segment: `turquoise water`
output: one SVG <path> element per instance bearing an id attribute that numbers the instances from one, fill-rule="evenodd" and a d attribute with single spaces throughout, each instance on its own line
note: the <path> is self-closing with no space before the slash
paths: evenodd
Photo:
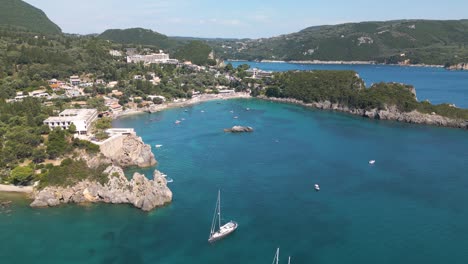
<path id="1" fill-rule="evenodd" d="M 252 99 L 210 102 L 182 109 L 173 109 L 164 112 L 127 117 L 114 122 L 115 127 L 133 127 L 153 149 L 159 163 L 157 168 L 175 180 L 169 185 L 174 194 L 173 204 L 148 214 L 124 205 L 65 206 L 49 209 L 30 209 L 25 201 L 2 196 L 16 201 L 9 212 L 0 212 L 0 256 L 3 263 L 229 263 L 271 263 L 277 246 L 281 247 L 281 263 L 286 263 L 288 254 L 292 256 L 292 263 L 426 263 L 466 263 L 468 259 L 468 191 L 468 133 L 462 130 L 413 125 L 365 119 L 353 116 Z M 222 213 L 225 221 L 236 220 L 240 228 L 232 235 L 214 244 L 207 243 L 218 188 L 222 193 Z M 249 134 L 226 134 L 221 130 L 236 124 L 253 126 L 255 131 Z M 316 193 L 312 186 L 320 183 L 321 191 Z M 372 159 L 377 161 L 373 167 L 367 163 Z M 143 170 L 150 177 L 151 169 Z M 155 144 L 163 144 L 161 148 L 155 149 Z M 184 119 L 179 126 L 173 123 Z"/>
<path id="2" fill-rule="evenodd" d="M 452 103 L 459 107 L 468 108 L 468 71 L 448 71 L 442 68 L 420 67 L 409 67 L 386 65 L 337 65 L 321 64 L 323 65 L 305 64 L 277 63 L 265 63 L 241 61 L 239 62 L 232 62 L 233 66 L 237 66 L 245 63 L 251 65 L 251 67 L 271 71 L 304 70 L 355 70 L 365 81 L 368 86 L 374 83 L 383 82 L 400 82 L 414 85 L 416 89 L 418 99 L 422 101 L 427 99 L 434 104 L 447 103 Z"/>

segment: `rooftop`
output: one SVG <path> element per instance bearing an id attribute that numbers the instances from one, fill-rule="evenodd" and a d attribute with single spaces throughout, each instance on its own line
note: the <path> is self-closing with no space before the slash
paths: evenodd
<path id="1" fill-rule="evenodd" d="M 50 122 L 58 122 L 69 121 L 82 120 L 86 120 L 90 118 L 97 113 L 97 109 L 67 109 L 63 111 L 57 116 L 50 117 L 45 121 Z"/>

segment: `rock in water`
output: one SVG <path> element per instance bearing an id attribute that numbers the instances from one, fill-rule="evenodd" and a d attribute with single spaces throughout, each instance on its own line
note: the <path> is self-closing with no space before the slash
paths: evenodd
<path id="1" fill-rule="evenodd" d="M 224 129 L 224 132 L 238 133 L 243 132 L 253 132 L 253 128 L 252 127 L 244 126 L 233 126 L 232 128 L 228 129 Z"/>
<path id="2" fill-rule="evenodd" d="M 63 203 L 79 203 L 88 202 L 95 203 L 100 202 L 118 204 L 124 203 L 131 204 L 145 211 L 149 211 L 157 207 L 162 206 L 172 201 L 172 192 L 167 186 L 167 181 L 159 171 L 155 170 L 152 181 L 148 179 L 143 175 L 136 172 L 130 182 L 125 176 L 122 168 L 115 166 L 109 166 L 105 171 L 109 176 L 109 180 L 106 184 L 102 185 L 96 182 L 91 182 L 87 180 L 80 182 L 73 186 L 69 187 L 56 187 L 50 186 L 34 193 L 34 200 L 31 204 L 30 207 L 41 207 L 56 206 Z"/>

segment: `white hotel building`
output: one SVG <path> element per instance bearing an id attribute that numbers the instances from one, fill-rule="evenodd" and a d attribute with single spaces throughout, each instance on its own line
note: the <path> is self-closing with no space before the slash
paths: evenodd
<path id="1" fill-rule="evenodd" d="M 89 130 L 91 125 L 98 117 L 98 113 L 96 109 L 68 109 L 63 111 L 58 115 L 60 116 L 50 117 L 44 121 L 44 124 L 48 125 L 51 130 L 57 127 L 61 127 L 63 129 L 68 129 L 71 124 L 74 124 L 76 128 L 77 134 L 82 135 L 87 134 Z"/>
<path id="2" fill-rule="evenodd" d="M 138 55 L 140 54 L 135 55 L 127 56 L 127 63 L 137 63 L 142 62 L 146 64 L 157 63 L 177 63 L 178 61 L 174 59 L 170 59 L 168 54 L 162 53 L 152 53 L 154 54 L 146 55 Z"/>

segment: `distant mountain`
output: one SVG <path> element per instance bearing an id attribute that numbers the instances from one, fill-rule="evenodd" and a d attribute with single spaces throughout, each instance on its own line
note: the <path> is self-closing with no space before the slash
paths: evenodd
<path id="1" fill-rule="evenodd" d="M 148 29 L 138 28 L 132 28 L 128 29 L 111 29 L 107 30 L 98 36 L 101 38 L 112 41 L 117 43 L 126 44 L 148 45 L 163 49 L 167 49 L 172 48 L 178 44 L 177 40 L 172 39 L 165 35 Z"/>
<path id="2" fill-rule="evenodd" d="M 20 29 L 39 33 L 52 34 L 57 34 L 61 33 L 61 29 L 49 19 L 43 11 L 23 1 L 19 0 L 0 0 L 0 26 L 17 28 Z"/>
<path id="3" fill-rule="evenodd" d="M 350 23 L 338 25 L 310 27 L 296 33 L 289 34 L 276 37 L 250 40 L 230 40 L 208 41 L 214 47 L 216 52 L 226 58 L 239 59 L 260 60 L 264 59 L 273 60 L 337 60 L 350 61 L 355 60 L 374 61 L 392 63 L 402 62 L 409 59 L 409 63 L 441 64 L 468 61 L 468 20 L 437 21 L 433 20 L 400 20 L 396 21 Z"/>

